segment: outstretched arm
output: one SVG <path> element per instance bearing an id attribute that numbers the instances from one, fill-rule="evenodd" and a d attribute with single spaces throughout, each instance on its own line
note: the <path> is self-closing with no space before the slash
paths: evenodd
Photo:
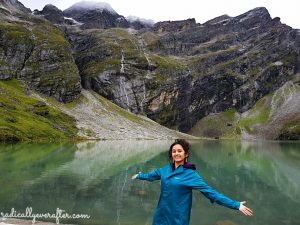
<path id="1" fill-rule="evenodd" d="M 231 199 L 216 191 L 208 185 L 205 182 L 198 174 L 194 174 L 191 184 L 191 187 L 199 191 L 213 203 L 214 201 L 218 204 L 229 208 L 234 209 L 241 211 L 244 215 L 249 216 L 251 216 L 253 213 L 251 209 L 243 205 L 247 202 L 241 202 L 235 201 Z"/>
<path id="2" fill-rule="evenodd" d="M 148 181 L 159 180 L 161 177 L 160 169 L 157 169 L 149 173 L 141 173 L 141 172 L 132 176 L 131 179 L 147 180 Z"/>

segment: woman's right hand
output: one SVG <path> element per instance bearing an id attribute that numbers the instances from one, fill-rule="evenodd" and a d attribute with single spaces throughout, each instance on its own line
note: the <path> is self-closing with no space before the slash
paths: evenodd
<path id="1" fill-rule="evenodd" d="M 139 175 L 137 174 L 133 175 L 131 178 L 132 180 L 137 179 L 135 178 Z"/>
<path id="2" fill-rule="evenodd" d="M 253 215 L 253 211 L 249 208 L 244 205 L 246 202 L 247 201 L 242 201 L 244 202 L 240 202 L 240 204 L 239 211 L 240 211 L 246 216 L 252 216 Z"/>

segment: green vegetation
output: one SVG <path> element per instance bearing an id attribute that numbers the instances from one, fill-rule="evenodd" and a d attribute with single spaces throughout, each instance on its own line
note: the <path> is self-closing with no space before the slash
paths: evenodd
<path id="1" fill-rule="evenodd" d="M 5 36 L 6 39 L 15 43 L 20 44 L 27 43 L 31 41 L 31 32 L 23 26 L 19 24 L 13 23 L 15 24 L 9 24 L 0 22 L 0 31 L 4 32 Z"/>
<path id="2" fill-rule="evenodd" d="M 117 73 L 120 71 L 122 54 L 123 54 L 125 62 L 125 70 L 127 75 L 132 76 L 136 69 L 147 69 L 148 63 L 144 55 L 139 46 L 138 40 L 126 30 L 117 28 L 109 29 L 100 32 L 98 31 L 93 31 L 89 33 L 90 37 L 90 41 L 95 44 L 93 46 L 86 49 L 85 51 L 77 52 L 75 56 L 79 59 L 88 57 L 92 59 L 84 65 L 83 72 L 85 75 L 90 76 L 98 75 L 98 74 L 107 70 L 111 70 Z"/>
<path id="3" fill-rule="evenodd" d="M 297 120 L 291 121 L 288 123 L 284 125 L 280 131 L 281 137 L 281 139 L 298 140 L 299 140 L 300 132 L 300 121 L 299 119 Z"/>
<path id="4" fill-rule="evenodd" d="M 77 132 L 74 118 L 64 114 L 31 97 L 27 96 L 23 88 L 17 80 L 0 81 L 0 116 L 0 141 L 56 141 L 65 139 L 76 138 Z"/>
<path id="5" fill-rule="evenodd" d="M 158 39 L 159 40 L 155 40 L 148 44 L 148 46 L 147 46 L 150 51 L 154 51 L 162 49 L 164 49 L 164 46 L 162 42 Z"/>
<path id="6" fill-rule="evenodd" d="M 35 24 L 33 27 L 33 31 L 32 31 L 34 35 L 37 39 L 36 41 L 42 45 L 44 45 L 48 47 L 51 47 L 51 49 L 60 49 L 63 51 L 62 47 L 69 47 L 69 43 L 65 38 L 63 33 L 61 30 L 54 26 L 49 22 L 45 21 L 44 23 Z"/>
<path id="7" fill-rule="evenodd" d="M 92 76 L 99 73 L 100 72 L 108 71 L 109 70 L 116 71 L 116 72 L 120 70 L 121 66 L 120 61 L 120 59 L 114 58 L 108 58 L 110 59 L 106 59 L 100 63 L 95 61 L 90 61 L 92 62 L 87 63 L 86 68 L 84 73 L 88 76 Z"/>
<path id="8" fill-rule="evenodd" d="M 258 124 L 262 125 L 263 124 L 267 124 L 269 121 L 270 107 L 269 98 L 265 97 L 265 98 L 260 99 L 254 106 L 253 108 L 249 110 L 249 114 L 248 116 L 241 119 L 240 122 L 240 126 L 245 128 L 248 131 L 246 132 L 252 133 L 253 131 L 253 125 Z"/>
<path id="9" fill-rule="evenodd" d="M 191 130 L 189 133 L 190 134 L 197 136 L 202 136 L 216 138 L 222 138 L 233 139 L 238 138 L 241 132 L 238 126 L 237 127 L 238 118 L 236 115 L 236 110 L 235 108 L 231 108 L 223 112 L 210 114 L 199 121 L 196 124 Z"/>
<path id="10" fill-rule="evenodd" d="M 291 54 L 290 54 L 283 57 L 281 61 L 286 65 L 291 66 L 295 66 L 297 62 L 297 57 L 299 56 L 295 53 Z"/>
<path id="11" fill-rule="evenodd" d="M 156 64 L 159 68 L 163 69 L 167 69 L 180 70 L 184 69 L 184 65 L 178 60 L 171 56 L 161 56 L 154 54 L 150 54 L 149 56 L 150 60 Z"/>
<path id="12" fill-rule="evenodd" d="M 223 112 L 225 113 L 223 113 L 226 118 L 232 120 L 235 118 L 235 113 L 237 112 L 235 108 L 231 108 L 225 111 Z"/>
<path id="13" fill-rule="evenodd" d="M 142 34 L 142 37 L 146 44 L 146 45 L 150 45 L 154 43 L 158 40 L 159 40 L 159 36 L 152 32 L 144 32 L 146 33 Z"/>

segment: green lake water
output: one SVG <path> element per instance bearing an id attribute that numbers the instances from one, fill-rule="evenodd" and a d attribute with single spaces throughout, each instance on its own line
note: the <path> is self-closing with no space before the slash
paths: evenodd
<path id="1" fill-rule="evenodd" d="M 160 192 L 160 181 L 149 182 L 130 179 L 132 175 L 140 171 L 149 172 L 168 163 L 167 152 L 172 141 L 95 141 L 95 142 L 49 144 L 30 144 L 0 145 L 0 213 L 10 213 L 13 207 L 17 212 L 24 213 L 27 207 L 32 207 L 32 213 L 47 213 L 54 214 L 58 208 L 69 214 L 89 214 L 89 219 L 60 219 L 59 223 L 107 225 L 151 225 L 153 213 L 157 204 Z M 212 204 L 201 193 L 194 191 L 190 225 L 300 225 L 300 142 L 244 142 L 222 141 L 192 141 L 191 162 L 197 165 L 197 170 L 208 184 L 227 196 L 239 201 L 247 200 L 247 206 L 253 209 L 254 217 L 245 217 L 238 211 L 222 207 L 216 204 Z M 55 222 L 54 217 L 45 221 Z"/>

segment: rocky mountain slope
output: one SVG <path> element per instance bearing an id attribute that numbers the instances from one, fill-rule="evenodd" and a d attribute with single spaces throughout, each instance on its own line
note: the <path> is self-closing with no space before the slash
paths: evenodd
<path id="1" fill-rule="evenodd" d="M 298 101 L 298 97 L 293 97 L 294 101 L 286 101 L 284 107 L 274 109 L 282 118 L 275 135 L 268 133 L 267 125 L 262 123 L 260 129 L 253 129 L 258 126 L 254 120 L 240 126 L 235 126 L 242 117 L 259 105 L 263 98 L 277 93 L 293 84 L 296 91 L 299 84 L 295 81 L 300 74 L 300 31 L 281 23 L 279 18 L 271 18 L 266 8 L 256 8 L 236 17 L 222 16 L 213 19 L 203 24 L 196 23 L 194 19 L 160 22 L 153 25 L 132 26 L 133 23 L 117 13 L 108 5 L 93 7 L 88 3 L 79 3 L 64 11 L 48 5 L 41 11 L 35 11 L 35 15 L 19 10 L 15 2 L 2 0 L 0 38 L 0 76 L 1 80 L 15 78 L 25 81 L 30 88 L 55 98 L 62 102 L 71 102 L 77 99 L 84 90 L 93 91 L 128 111 L 146 116 L 165 126 L 181 131 L 213 137 L 228 137 L 228 133 L 213 130 L 208 132 L 199 131 L 198 121 L 210 120 L 212 115 L 227 115 L 232 121 L 225 129 L 236 132 L 231 137 L 240 138 L 299 139 L 298 129 L 294 129 L 292 133 L 287 132 L 291 126 L 299 126 L 299 110 L 293 106 Z M 268 121 L 276 122 L 276 113 L 271 113 Z M 231 115 L 237 115 L 237 119 L 233 119 Z M 299 92 L 295 91 L 293 95 L 298 96 Z"/>
<path id="2" fill-rule="evenodd" d="M 32 88 L 48 95 L 53 96 L 60 101 L 67 102 L 74 100 L 80 93 L 81 89 L 79 72 L 72 55 L 72 50 L 69 42 L 64 37 L 64 33 L 58 28 L 43 19 L 24 12 L 19 10 L 19 4 L 11 0 L 12 4 L 2 4 L 2 12 L 0 16 L 0 80 L 14 79 L 15 78 L 23 80 Z"/>
<path id="3" fill-rule="evenodd" d="M 160 125 L 144 116 L 136 115 L 125 110 L 92 91 L 82 90 L 81 97 L 72 103 L 65 104 L 50 100 L 35 93 L 34 96 L 41 101 L 46 102 L 51 107 L 63 112 L 68 115 L 75 118 L 77 128 L 79 129 L 78 136 L 85 139 L 163 139 L 161 140 L 172 139 L 180 137 L 185 138 L 194 139 L 195 137 L 169 129 Z"/>
<path id="4" fill-rule="evenodd" d="M 194 127 L 188 132 L 191 134 L 197 136 L 223 137 L 230 138 L 240 138 L 253 140 L 262 139 L 299 140 L 300 138 L 299 134 L 300 124 L 299 122 L 300 118 L 300 77 L 298 76 L 293 80 L 286 82 L 282 87 L 260 99 L 250 110 L 240 113 L 232 108 L 223 112 L 215 113 L 211 113 L 196 123 Z"/>
<path id="5" fill-rule="evenodd" d="M 74 101 L 70 103 L 61 103 L 47 96 L 35 91 L 29 89 L 27 85 L 14 79 L 13 80 L 0 81 L 0 141 L 10 142 L 23 141 L 60 141 L 68 139 L 76 140 L 87 139 L 136 139 L 140 138 L 147 139 L 174 139 L 179 137 L 193 139 L 195 137 L 172 130 L 162 126 L 144 116 L 138 116 L 123 109 L 92 91 L 82 90 L 81 95 Z"/>

